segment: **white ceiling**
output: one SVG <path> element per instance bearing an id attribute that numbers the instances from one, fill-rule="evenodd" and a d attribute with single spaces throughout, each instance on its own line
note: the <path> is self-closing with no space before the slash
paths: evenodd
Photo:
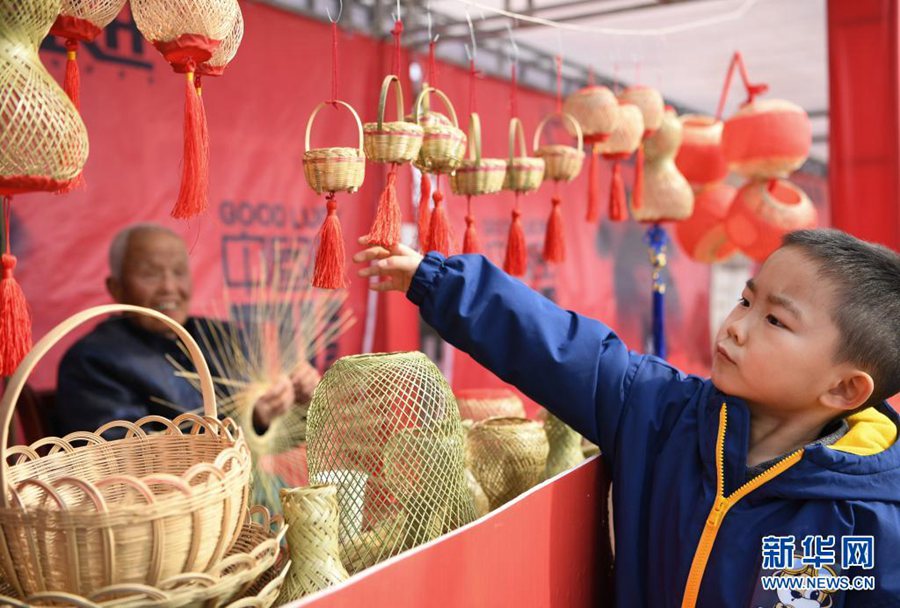
<path id="1" fill-rule="evenodd" d="M 817 114 L 813 119 L 813 136 L 824 141 L 814 143 L 812 157 L 827 162 L 828 90 L 826 20 L 826 0 L 756 0 L 740 18 L 681 32 L 641 37 L 569 31 L 540 26 L 516 29 L 516 38 L 555 55 L 561 50 L 565 57 L 594 67 L 598 73 L 629 83 L 637 80 L 660 89 L 667 99 L 705 113 L 714 114 L 732 53 L 737 50 L 743 54 L 751 80 L 770 84 L 768 96 L 788 99 Z M 625 30 L 652 30 L 734 13 L 748 0 L 694 0 L 621 12 L 617 14 L 588 17 L 567 23 Z M 649 0 L 596 0 L 561 9 L 539 11 L 538 16 L 549 19 L 652 4 Z M 475 23 L 476 31 L 495 29 L 504 25 L 500 19 L 479 25 L 481 15 L 494 16 L 490 11 L 472 7 L 457 0 L 431 0 L 432 9 L 457 17 L 464 23 L 467 10 Z M 521 12 L 528 11 L 529 0 L 478 0 L 479 4 Z M 725 112 L 726 116 L 745 98 L 740 80 L 735 74 Z M 566 0 L 532 0 L 531 5 L 539 8 Z"/>

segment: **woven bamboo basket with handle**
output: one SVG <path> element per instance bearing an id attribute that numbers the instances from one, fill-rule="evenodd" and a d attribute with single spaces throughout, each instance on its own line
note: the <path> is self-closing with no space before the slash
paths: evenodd
<path id="1" fill-rule="evenodd" d="M 544 159 L 545 165 L 544 179 L 549 180 L 569 182 L 576 178 L 581 171 L 585 155 L 583 148 L 583 134 L 580 126 L 571 114 L 562 112 L 546 116 L 539 124 L 535 132 L 533 144 L 534 156 Z M 569 131 L 574 132 L 577 139 L 577 147 L 559 144 L 548 144 L 541 146 L 540 141 L 543 130 L 548 122 L 554 118 L 559 118 L 566 126 Z"/>
<path id="2" fill-rule="evenodd" d="M 13 374 L 0 406 L 0 567 L 3 577 L 21 598 L 48 590 L 83 595 L 114 584 L 154 584 L 185 572 L 206 570 L 221 561 L 236 540 L 243 524 L 248 499 L 251 458 L 240 428 L 230 419 L 219 421 L 212 378 L 198 345 L 182 326 L 159 312 L 139 307 L 118 304 L 92 308 L 70 317 L 39 341 Z M 17 400 L 31 371 L 52 346 L 83 322 L 111 313 L 124 313 L 147 316 L 165 323 L 185 344 L 199 375 L 205 415 L 183 414 L 172 420 L 150 415 L 135 422 L 112 421 L 94 432 L 74 432 L 63 438 L 48 437 L 28 446 L 7 447 L 10 420 Z M 126 431 L 123 439 L 107 441 L 102 434 L 117 427 Z M 151 433 L 144 427 L 165 427 L 162 432 Z"/>
<path id="3" fill-rule="evenodd" d="M 481 133 L 480 119 L 477 113 L 470 114 L 468 133 L 468 158 L 463 160 L 450 180 L 451 188 L 453 194 L 473 196 L 491 194 L 501 191 L 505 176 L 507 163 L 504 159 L 482 158 Z"/>
<path id="4" fill-rule="evenodd" d="M 356 111 L 347 103 L 338 100 L 333 102 L 345 108 L 352 114 L 358 129 L 358 147 L 331 147 L 310 149 L 310 137 L 313 124 L 317 115 L 322 108 L 332 103 L 323 101 L 314 110 L 307 121 L 303 162 L 304 174 L 308 184 L 317 194 L 339 192 L 345 191 L 351 193 L 357 191 L 362 185 L 365 175 L 365 157 L 363 143 L 364 137 L 362 124 Z"/>
<path id="5" fill-rule="evenodd" d="M 364 132 L 364 147 L 367 158 L 373 162 L 386 163 L 405 163 L 416 159 L 422 146 L 424 128 L 417 124 L 403 119 L 403 96 L 402 89 L 399 79 L 394 75 L 389 75 L 383 81 L 380 93 L 377 122 L 365 124 L 363 128 Z M 387 97 L 392 84 L 396 90 L 396 98 L 397 120 L 389 122 L 384 121 Z"/>
<path id="6" fill-rule="evenodd" d="M 509 158 L 503 189 L 523 193 L 531 192 L 538 189 L 542 183 L 545 169 L 544 159 L 527 156 L 527 151 L 522 123 L 517 117 L 513 117 L 509 124 Z M 515 146 L 517 139 L 521 156 L 515 156 L 516 150 Z"/>
<path id="7" fill-rule="evenodd" d="M 466 135 L 458 126 L 458 122 L 454 107 L 447 96 L 441 90 L 431 87 L 425 87 L 417 98 L 415 109 L 415 118 L 417 124 L 423 125 L 424 134 L 422 146 L 418 158 L 414 164 L 423 171 L 431 173 L 441 173 L 452 174 L 461 163 L 465 155 L 466 149 Z M 435 119 L 425 121 L 423 114 L 423 103 L 433 93 L 441 99 L 449 113 L 450 125 Z"/>

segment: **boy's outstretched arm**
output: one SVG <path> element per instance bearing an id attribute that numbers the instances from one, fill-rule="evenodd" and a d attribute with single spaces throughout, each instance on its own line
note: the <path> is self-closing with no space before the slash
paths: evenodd
<path id="1" fill-rule="evenodd" d="M 621 414 L 625 406 L 631 382 L 643 357 L 629 352 L 619 338 L 604 324 L 563 309 L 496 267 L 482 256 L 466 255 L 448 258 L 432 253 L 424 257 L 402 244 L 390 251 L 373 246 L 353 256 L 356 262 L 372 262 L 359 275 L 382 277 L 382 282 L 373 285 L 373 289 L 405 291 L 410 300 L 419 305 L 423 319 L 435 328 L 445 340 L 474 357 L 478 362 L 546 407 L 587 437 L 599 443 L 604 452 L 611 456 L 614 452 L 616 432 Z"/>

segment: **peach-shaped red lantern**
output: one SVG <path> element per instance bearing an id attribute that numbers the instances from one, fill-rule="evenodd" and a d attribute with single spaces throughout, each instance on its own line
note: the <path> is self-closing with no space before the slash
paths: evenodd
<path id="1" fill-rule="evenodd" d="M 809 198 L 799 187 L 785 179 L 751 180 L 738 191 L 729 210 L 725 225 L 729 240 L 748 256 L 761 262 L 780 246 L 783 236 L 791 231 L 816 227 L 817 212 Z"/>
<path id="2" fill-rule="evenodd" d="M 630 103 L 622 103 L 619 108 L 619 118 L 618 125 L 607 140 L 597 146 L 603 157 L 613 162 L 609 207 L 609 218 L 614 221 L 621 221 L 625 219 L 625 189 L 621 174 L 620 161 L 628 158 L 637 150 L 641 143 L 644 132 L 644 126 L 642 114 L 638 107 Z"/>
<path id="3" fill-rule="evenodd" d="M 725 260 L 737 251 L 736 246 L 730 242 L 725 230 L 725 220 L 737 190 L 733 186 L 720 182 L 702 188 L 695 192 L 694 201 L 694 211 L 690 218 L 677 224 L 675 229 L 676 237 L 682 249 L 694 260 L 705 263 L 713 263 Z"/>
<path id="4" fill-rule="evenodd" d="M 808 156 L 811 145 L 811 123 L 805 110 L 790 101 L 774 99 L 759 99 L 746 104 L 725 123 L 722 136 L 722 149 L 730 169 L 743 176 L 750 178 L 769 178 L 786 177 L 801 166 Z"/>
<path id="5" fill-rule="evenodd" d="M 693 187 L 699 187 L 723 180 L 727 176 L 728 168 L 722 148 L 722 140 L 723 122 L 710 116 L 689 114 L 680 117 L 683 128 L 682 142 L 675 160 L 677 166 L 679 170 Z"/>

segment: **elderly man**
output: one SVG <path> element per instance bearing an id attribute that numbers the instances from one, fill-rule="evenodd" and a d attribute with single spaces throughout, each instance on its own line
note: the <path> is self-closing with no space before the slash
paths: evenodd
<path id="1" fill-rule="evenodd" d="M 110 420 L 136 420 L 152 413 L 172 418 L 182 411 L 200 409 L 202 402 L 199 392 L 184 378 L 176 377 L 167 354 L 189 369 L 193 367 L 166 326 L 156 320 L 137 316 L 113 316 L 102 322 L 67 351 L 59 368 L 55 431 L 60 435 L 79 430 L 94 430 Z M 209 321 L 189 316 L 192 285 L 186 246 L 180 236 L 165 227 L 154 224 L 138 224 L 123 229 L 114 238 L 109 251 L 110 276 L 106 280 L 107 290 L 116 302 L 141 306 L 162 312 L 184 326 L 199 344 L 210 362 L 201 334 L 211 335 Z M 266 428 L 274 418 L 285 412 L 297 402 L 307 402 L 320 377 L 312 366 L 307 365 L 291 378 L 283 376 L 256 402 L 254 409 L 254 422 L 257 428 Z"/>

